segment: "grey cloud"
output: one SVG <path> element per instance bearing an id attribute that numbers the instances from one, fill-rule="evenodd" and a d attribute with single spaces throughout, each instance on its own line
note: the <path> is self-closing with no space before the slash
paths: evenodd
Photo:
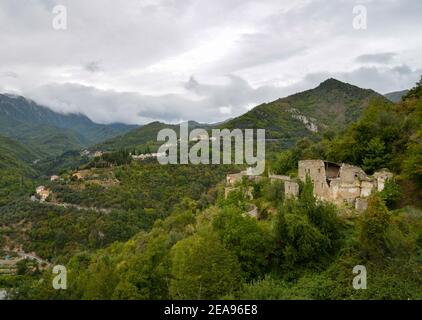
<path id="1" fill-rule="evenodd" d="M 358 56 L 356 59 L 357 62 L 366 63 L 378 63 L 385 64 L 392 61 L 393 59 L 396 55 L 396 53 L 388 52 L 384 53 L 368 54 Z"/>
<path id="2" fill-rule="evenodd" d="M 80 113 L 85 114 L 93 120 L 102 123 L 119 122 L 141 124 L 157 120 L 174 123 L 185 120 L 194 120 L 204 122 L 215 122 L 224 120 L 229 117 L 241 114 L 247 111 L 247 107 L 276 99 L 283 93 L 279 88 L 269 86 L 253 88 L 244 80 L 235 76 L 229 76 L 229 82 L 225 85 L 215 85 L 203 84 L 192 78 L 185 84 L 186 89 L 198 95 L 196 99 L 188 99 L 180 94 L 170 94 L 157 96 L 143 95 L 132 92 L 118 92 L 110 90 L 99 90 L 93 87 L 70 84 L 52 84 L 40 87 L 33 91 L 27 92 L 27 96 L 39 103 L 47 106 L 56 111 L 67 113 Z"/>
<path id="3" fill-rule="evenodd" d="M 19 75 L 17 73 L 10 71 L 3 71 L 5 72 L 0 72 L 0 79 L 1 77 L 6 78 L 15 78 L 15 79 L 19 78 Z"/>
<path id="4" fill-rule="evenodd" d="M 300 81 L 284 87 L 268 86 L 262 86 L 254 88 L 243 78 L 233 75 L 227 76 L 229 82 L 219 85 L 204 84 L 192 77 L 184 84 L 185 89 L 197 97 L 189 100 L 182 94 L 169 94 L 156 96 L 139 94 L 134 92 L 119 92 L 111 90 L 100 90 L 93 87 L 71 84 L 52 84 L 40 87 L 31 92 L 27 92 L 27 95 L 39 103 L 47 106 L 59 112 L 85 114 L 96 122 L 104 123 L 119 122 L 137 124 L 144 124 L 156 120 L 174 123 L 187 120 L 194 120 L 208 123 L 221 121 L 231 117 L 237 116 L 247 111 L 249 107 L 255 106 L 265 102 L 269 102 L 296 92 L 316 87 L 321 82 L 331 77 L 366 88 L 371 88 L 381 93 L 391 92 L 397 89 L 406 89 L 412 87 L 422 73 L 422 69 L 412 69 L 405 65 L 389 68 L 363 67 L 347 72 L 329 73 L 325 72 L 308 74 Z M 403 74 L 402 70 L 409 70 Z"/>
<path id="5" fill-rule="evenodd" d="M 316 84 L 330 77 L 365 88 L 372 89 L 382 94 L 398 90 L 408 89 L 414 86 L 414 85 L 422 75 L 422 68 L 416 69 L 412 69 L 408 66 L 404 65 L 403 66 L 391 67 L 361 67 L 349 72 L 321 73 L 316 73 L 307 75 L 304 80 L 307 84 Z"/>
<path id="6" fill-rule="evenodd" d="M 393 68 L 393 70 L 401 75 L 405 76 L 406 75 L 411 75 L 413 72 L 409 66 L 405 65 L 400 65 L 402 66 L 397 66 Z"/>
<path id="7" fill-rule="evenodd" d="M 233 107 L 237 112 L 242 111 L 247 111 L 246 107 L 251 104 L 257 104 L 274 100 L 280 97 L 283 93 L 282 89 L 272 86 L 262 86 L 254 89 L 248 82 L 240 77 L 233 75 L 228 75 L 227 77 L 229 81 L 226 85 L 211 85 L 198 83 L 192 76 L 185 86 L 189 90 L 207 99 L 207 104 L 219 107 Z"/>
<path id="8" fill-rule="evenodd" d="M 88 63 L 83 68 L 89 72 L 93 73 L 101 71 L 102 69 L 99 62 L 95 61 L 92 61 Z"/>

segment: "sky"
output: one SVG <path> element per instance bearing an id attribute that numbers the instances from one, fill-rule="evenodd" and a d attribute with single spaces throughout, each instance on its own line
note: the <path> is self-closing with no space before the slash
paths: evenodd
<path id="1" fill-rule="evenodd" d="M 240 115 L 257 105 L 314 87 L 330 77 L 382 93 L 407 89 L 413 86 L 422 76 L 422 0 L 287 0 L 27 0 L 0 0 L 0 92 L 22 95 L 61 113 L 81 113 L 100 123 L 113 123 L 144 124 L 156 120 L 171 123 L 189 120 L 212 123 Z M 57 12 L 57 4 L 65 7 L 67 16 L 64 22 L 62 8 Z M 366 25 L 364 18 L 362 6 L 366 13 Z"/>

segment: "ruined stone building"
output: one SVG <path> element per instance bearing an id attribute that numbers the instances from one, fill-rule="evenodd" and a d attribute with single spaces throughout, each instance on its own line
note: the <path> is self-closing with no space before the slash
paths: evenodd
<path id="1" fill-rule="evenodd" d="M 226 182 L 225 195 L 226 199 L 228 194 L 236 189 L 235 184 L 242 181 L 243 177 L 247 177 L 248 181 L 258 181 L 264 177 L 251 174 L 251 170 L 247 170 L 239 173 L 234 174 L 230 174 L 226 176 Z M 297 197 L 299 193 L 299 184 L 293 179 L 288 176 L 276 175 L 269 173 L 268 177 L 272 183 L 275 181 L 279 181 L 283 182 L 285 195 L 287 197 Z M 247 196 L 252 200 L 252 189 L 251 187 L 249 192 L 248 190 Z"/>
<path id="2" fill-rule="evenodd" d="M 236 184 L 242 181 L 244 177 L 248 179 L 248 181 L 257 181 L 262 178 L 261 176 L 253 175 L 251 169 L 249 169 L 238 173 L 232 174 L 228 174 L 226 177 L 225 198 L 227 198 L 228 194 L 236 190 L 237 190 Z M 252 189 L 254 188 L 250 187 L 246 190 L 245 197 L 246 197 L 252 200 L 253 198 Z"/>
<path id="3" fill-rule="evenodd" d="M 245 176 L 249 181 L 257 181 L 261 179 L 262 179 L 262 177 L 257 175 L 253 175 L 253 171 L 252 168 L 248 168 L 248 169 L 239 173 L 232 174 L 228 174 L 226 177 L 226 184 L 234 186 L 237 182 L 241 182 Z"/>
<path id="4" fill-rule="evenodd" d="M 270 173 L 269 174 L 269 178 L 272 184 L 275 181 L 279 181 L 283 182 L 284 185 L 284 189 L 285 197 L 297 197 L 299 194 L 299 184 L 288 176 L 280 175 L 274 175 Z"/>
<path id="5" fill-rule="evenodd" d="M 339 164 L 321 160 L 303 160 L 299 162 L 299 170 L 298 174 L 300 179 L 305 182 L 307 175 L 312 179 L 314 190 L 314 195 L 319 199 L 329 201 L 339 205 L 344 204 L 352 205 L 359 211 L 365 210 L 367 206 L 367 197 L 371 194 L 373 190 L 383 191 L 386 180 L 393 177 L 392 173 L 385 169 L 374 173 L 374 175 L 369 176 L 359 167 L 347 164 Z"/>

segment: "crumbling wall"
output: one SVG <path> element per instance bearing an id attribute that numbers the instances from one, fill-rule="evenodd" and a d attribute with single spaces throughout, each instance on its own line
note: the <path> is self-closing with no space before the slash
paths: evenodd
<path id="1" fill-rule="evenodd" d="M 298 183 L 294 181 L 289 180 L 284 182 L 285 197 L 287 198 L 290 197 L 297 197 L 299 194 L 299 185 Z"/>

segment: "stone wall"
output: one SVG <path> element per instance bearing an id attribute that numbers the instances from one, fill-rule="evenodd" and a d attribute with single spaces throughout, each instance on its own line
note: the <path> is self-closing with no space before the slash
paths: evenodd
<path id="1" fill-rule="evenodd" d="M 299 194 L 299 185 L 297 182 L 290 180 L 284 182 L 285 197 L 287 198 L 290 197 L 297 197 Z"/>

